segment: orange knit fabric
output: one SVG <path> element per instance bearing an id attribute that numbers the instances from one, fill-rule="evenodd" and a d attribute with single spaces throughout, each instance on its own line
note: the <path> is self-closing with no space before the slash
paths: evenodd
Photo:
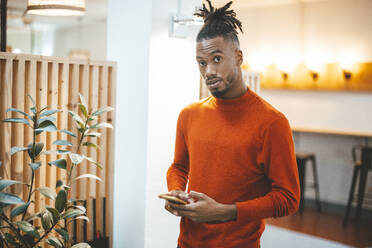
<path id="1" fill-rule="evenodd" d="M 264 218 L 285 216 L 297 210 L 300 196 L 298 174 L 291 131 L 288 121 L 282 114 L 253 92 L 249 90 L 242 96 L 234 99 L 222 99 L 210 97 L 185 107 L 180 113 L 177 126 L 174 161 L 167 173 L 167 181 L 169 191 L 177 189 L 185 190 L 192 191 L 202 192 L 220 203 L 227 204 L 237 204 L 237 220 L 219 224 L 196 223 L 186 218 L 181 218 L 181 228 L 178 242 L 181 248 L 242 248 L 259 247 L 259 240 L 264 229 Z"/>

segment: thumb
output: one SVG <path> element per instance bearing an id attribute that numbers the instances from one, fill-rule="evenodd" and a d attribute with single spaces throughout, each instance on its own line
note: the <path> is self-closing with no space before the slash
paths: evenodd
<path id="1" fill-rule="evenodd" d="M 199 192 L 191 191 L 190 190 L 189 197 L 190 197 L 194 198 L 198 200 L 206 200 L 204 199 L 209 198 L 204 194 Z"/>

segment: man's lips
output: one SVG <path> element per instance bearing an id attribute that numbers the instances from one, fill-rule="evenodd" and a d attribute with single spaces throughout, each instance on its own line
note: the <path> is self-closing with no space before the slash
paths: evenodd
<path id="1" fill-rule="evenodd" d="M 219 84 L 223 81 L 220 79 L 213 79 L 215 80 L 210 80 L 206 82 L 207 86 L 210 87 L 214 88 L 215 87 L 219 86 Z"/>

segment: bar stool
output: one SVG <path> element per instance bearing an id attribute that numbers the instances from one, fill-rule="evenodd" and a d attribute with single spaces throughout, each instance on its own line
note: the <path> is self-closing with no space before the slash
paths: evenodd
<path id="1" fill-rule="evenodd" d="M 349 214 L 350 216 L 351 205 L 353 200 L 356 183 L 358 176 L 360 176 L 359 181 L 358 195 L 356 211 L 356 220 L 359 220 L 361 216 L 362 206 L 365 193 L 365 189 L 367 180 L 367 175 L 370 170 L 372 170 L 372 147 L 357 145 L 352 148 L 352 154 L 354 166 L 351 185 L 349 195 L 348 201 L 344 218 L 343 225 L 346 226 L 348 222 Z"/>
<path id="2" fill-rule="evenodd" d="M 315 197 L 318 211 L 321 211 L 321 207 L 319 193 L 319 187 L 317 171 L 315 156 L 315 154 L 311 153 L 296 153 L 296 159 L 299 173 L 300 189 L 301 194 L 300 198 L 299 213 L 302 214 L 303 212 L 304 200 L 304 196 L 305 188 L 314 188 L 315 192 Z M 312 165 L 313 175 L 313 183 L 309 185 L 306 185 L 305 179 L 306 165 L 308 161 L 310 161 Z"/>

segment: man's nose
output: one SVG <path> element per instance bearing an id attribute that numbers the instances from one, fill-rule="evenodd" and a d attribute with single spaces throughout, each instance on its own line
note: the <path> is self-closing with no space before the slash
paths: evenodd
<path id="1" fill-rule="evenodd" d="M 212 65 L 208 65 L 206 68 L 205 74 L 205 78 L 214 78 L 216 75 L 217 74 L 214 66 Z"/>

